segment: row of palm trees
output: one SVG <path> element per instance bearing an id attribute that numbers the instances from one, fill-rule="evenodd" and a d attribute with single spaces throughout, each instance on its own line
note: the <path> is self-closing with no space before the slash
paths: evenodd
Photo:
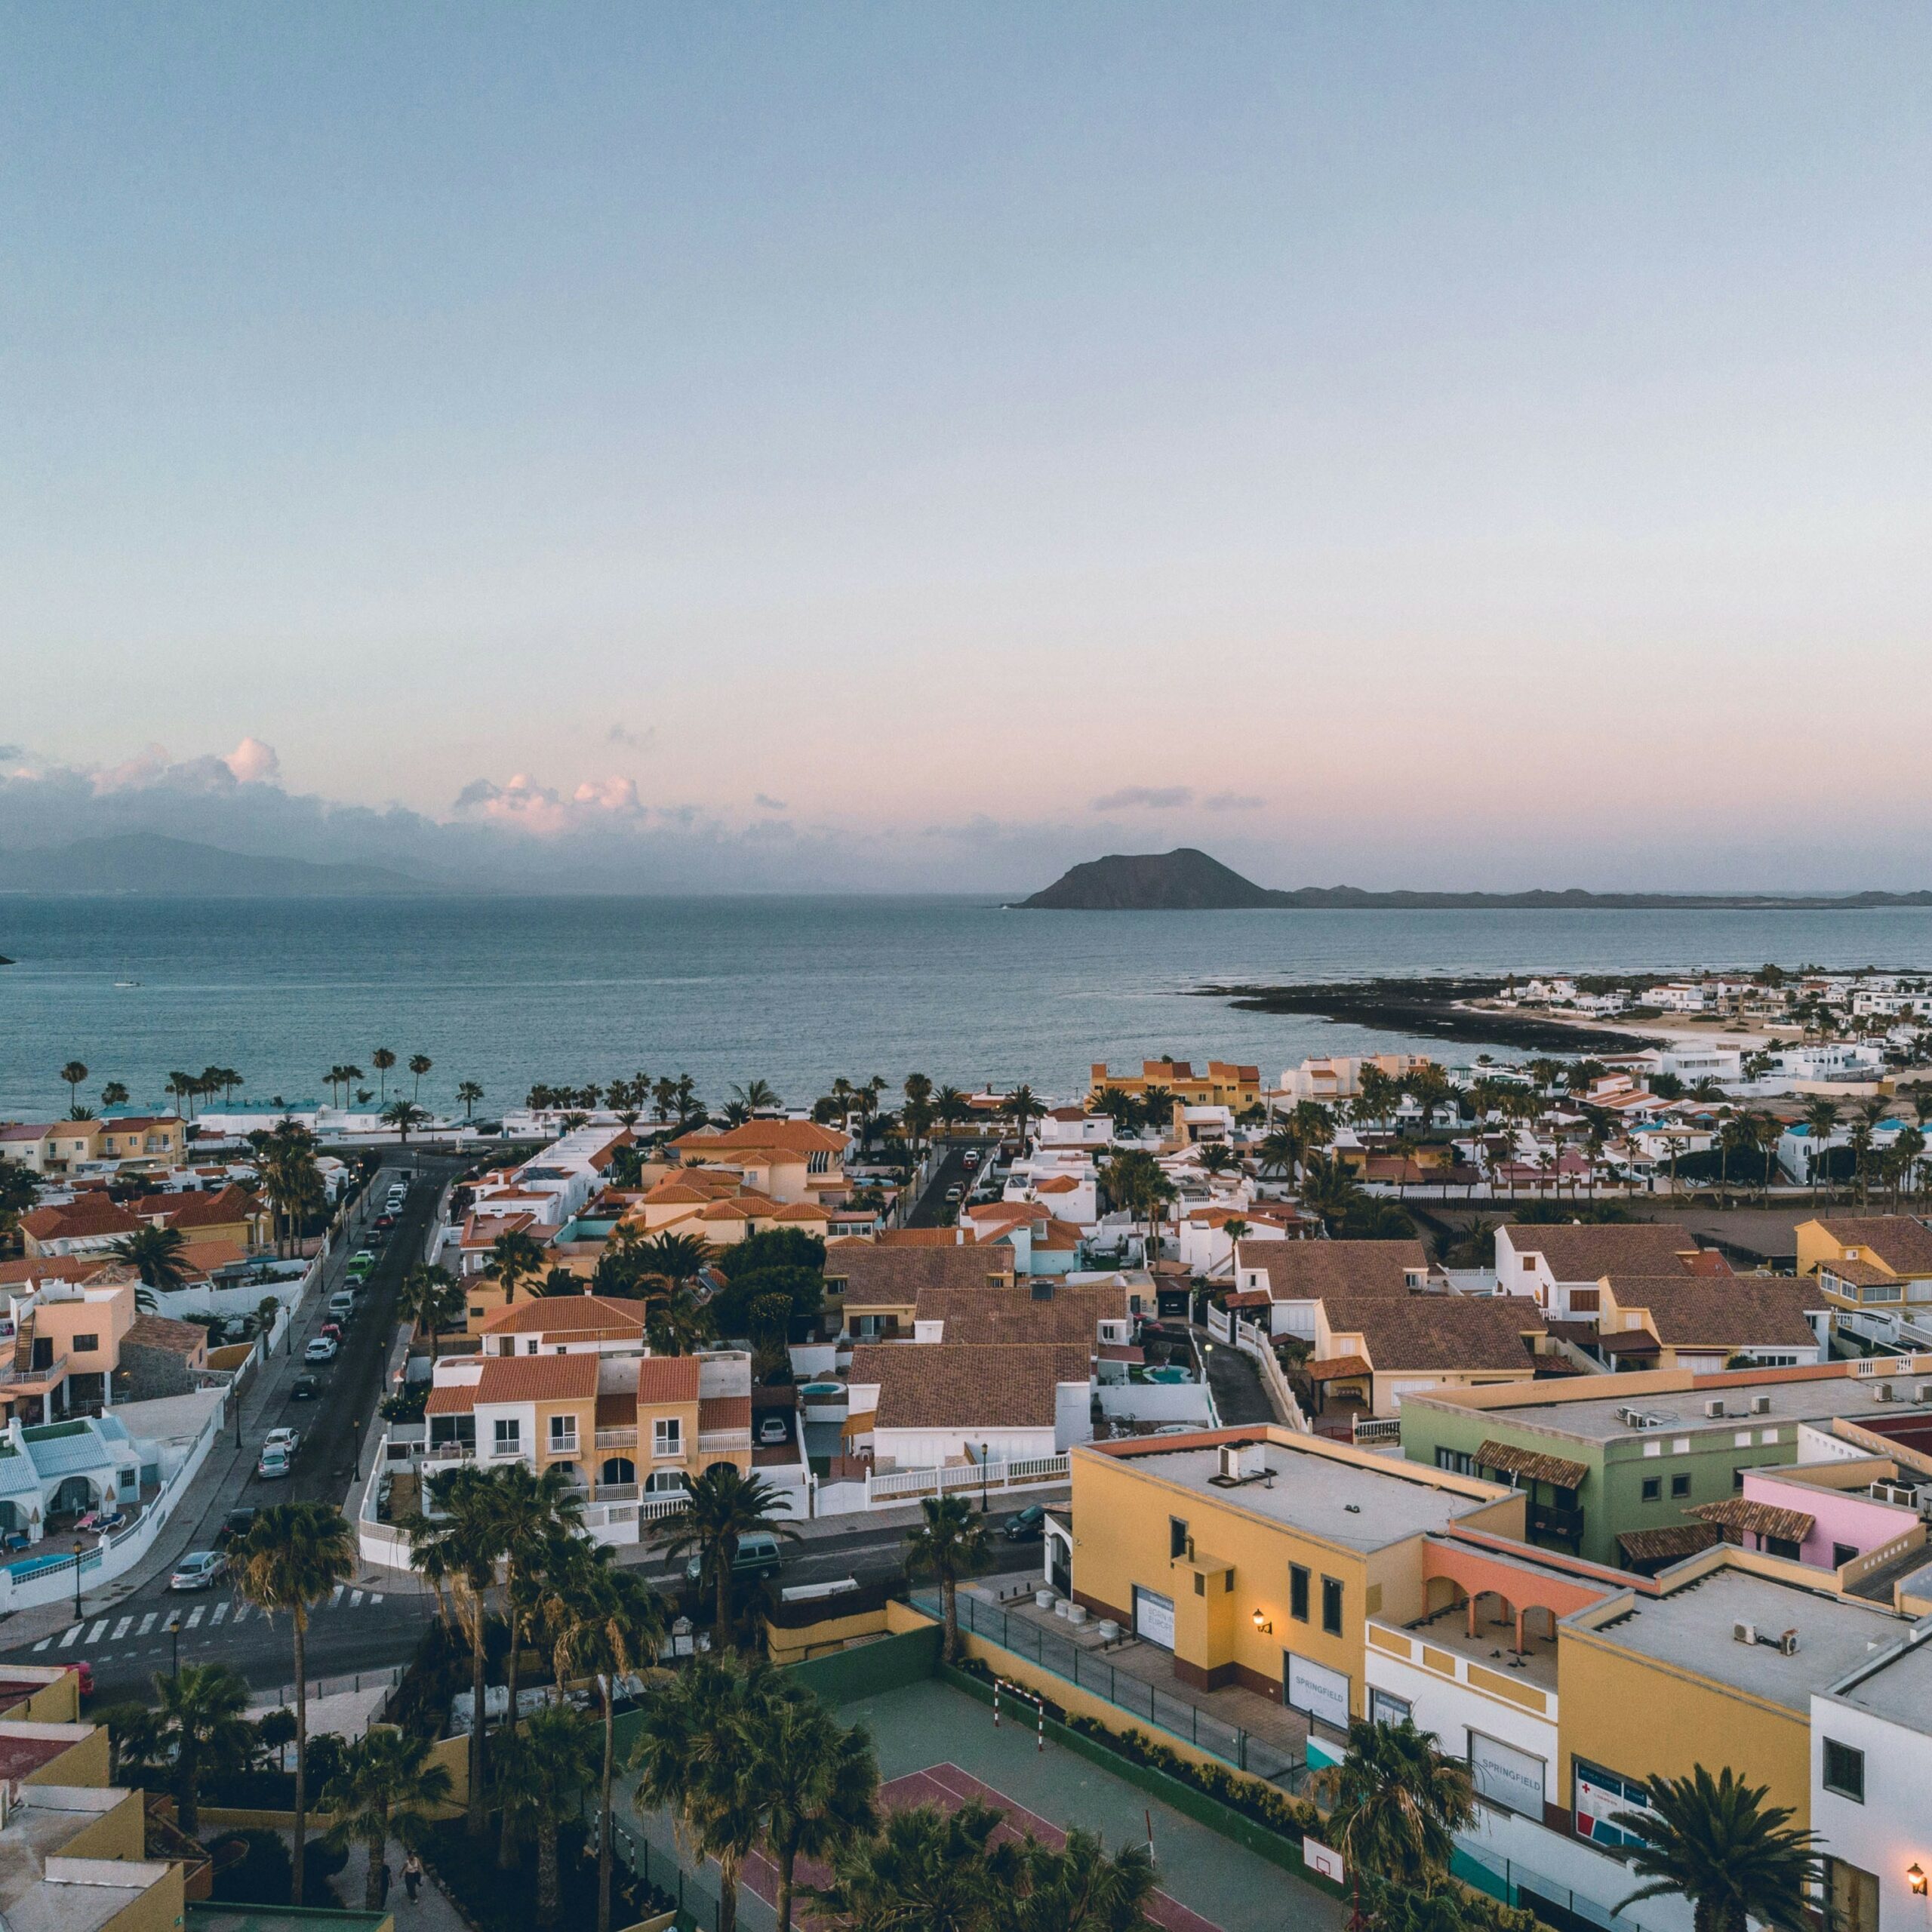
<path id="1" fill-rule="evenodd" d="M 164 1084 L 164 1091 L 180 1101 L 189 1118 L 193 1118 L 195 1103 L 219 1094 L 226 1097 L 245 1082 L 245 1075 L 232 1068 L 211 1065 L 198 1075 L 183 1070 L 171 1070 Z M 77 1057 L 63 1065 L 58 1076 L 70 1089 L 69 1118 L 82 1120 L 93 1118 L 93 1109 L 78 1102 L 78 1088 L 90 1078 L 90 1069 Z M 109 1108 L 125 1105 L 130 1097 L 128 1088 L 118 1080 L 107 1081 L 101 1091 L 100 1105 Z"/>

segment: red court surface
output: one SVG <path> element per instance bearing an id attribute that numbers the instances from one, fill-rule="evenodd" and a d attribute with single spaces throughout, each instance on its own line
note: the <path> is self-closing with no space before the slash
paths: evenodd
<path id="1" fill-rule="evenodd" d="M 1000 1836 L 1015 1839 L 1029 1832 L 1041 1843 L 1057 1849 L 1065 1843 L 1066 1833 L 1045 1819 L 949 1761 L 892 1780 L 880 1787 L 881 1807 L 892 1811 L 928 1804 L 949 1812 L 974 1798 L 1004 1814 L 1009 1822 L 1001 1828 Z M 1220 1932 L 1215 1924 L 1163 1893 L 1157 1893 L 1149 1909 L 1149 1917 L 1167 1932 Z M 743 1883 L 768 1905 L 776 1903 L 777 1869 L 761 1854 L 754 1853 L 743 1869 Z M 801 1862 L 795 1881 L 799 1887 L 823 1884 L 828 1875 L 823 1868 Z"/>

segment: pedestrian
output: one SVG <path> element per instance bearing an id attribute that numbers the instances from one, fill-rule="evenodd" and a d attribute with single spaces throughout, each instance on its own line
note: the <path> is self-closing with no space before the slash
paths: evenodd
<path id="1" fill-rule="evenodd" d="M 423 1875 L 423 1869 L 419 1856 L 412 1850 L 406 1859 L 403 1869 L 403 1877 L 408 1899 L 412 1904 L 417 1903 L 419 1890 Z"/>
<path id="2" fill-rule="evenodd" d="M 386 1906 L 392 1879 L 392 1869 L 385 1856 L 380 1867 L 379 1878 L 379 1905 Z"/>

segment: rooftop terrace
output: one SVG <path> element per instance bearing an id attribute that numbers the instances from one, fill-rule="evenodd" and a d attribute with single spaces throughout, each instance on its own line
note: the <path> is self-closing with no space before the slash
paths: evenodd
<path id="1" fill-rule="evenodd" d="M 1910 1648 L 1900 1651 L 1850 1687 L 1835 1693 L 1844 1702 L 1885 1720 L 1932 1735 L 1932 1643 L 1922 1640 Z"/>

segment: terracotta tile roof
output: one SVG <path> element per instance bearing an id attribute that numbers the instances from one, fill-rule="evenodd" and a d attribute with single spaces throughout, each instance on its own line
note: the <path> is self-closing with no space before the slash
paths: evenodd
<path id="1" fill-rule="evenodd" d="M 45 1280 L 84 1281 L 103 1266 L 103 1257 L 97 1254 L 60 1257 L 32 1257 L 0 1262 L 0 1287 L 26 1284 Z"/>
<path id="2" fill-rule="evenodd" d="M 652 1356 L 642 1358 L 638 1364 L 636 1400 L 638 1406 L 695 1403 L 699 1400 L 700 1364 L 694 1356 Z"/>
<path id="3" fill-rule="evenodd" d="M 1373 1296 L 1358 1300 L 1324 1299 L 1324 1309 L 1331 1334 L 1358 1335 L 1377 1372 L 1444 1371 L 1531 1372 L 1534 1366 L 1524 1335 L 1544 1333 L 1542 1318 L 1532 1302 L 1521 1297 L 1479 1298 L 1420 1294 L 1399 1297 Z"/>
<path id="4" fill-rule="evenodd" d="M 642 1304 L 587 1294 L 543 1297 L 521 1301 L 491 1313 L 481 1324 L 480 1334 L 539 1334 L 602 1331 L 616 1335 L 641 1333 L 646 1324 Z"/>
<path id="5" fill-rule="evenodd" d="M 845 1242 L 828 1251 L 825 1271 L 829 1284 L 843 1279 L 847 1304 L 903 1306 L 915 1303 L 920 1291 L 926 1287 L 986 1287 L 989 1275 L 999 1275 L 1009 1283 L 1012 1277 L 1011 1257 L 997 1257 L 977 1247 L 919 1248 L 883 1247 L 865 1241 Z"/>
<path id="6" fill-rule="evenodd" d="M 1129 1291 L 1124 1287 L 1056 1286 L 1049 1299 L 1035 1300 L 1029 1285 L 1009 1287 L 929 1287 L 921 1290 L 915 1303 L 915 1321 L 943 1323 L 942 1346 L 981 1345 L 1097 1344 L 1097 1324 L 1103 1320 L 1125 1320 L 1129 1312 Z"/>
<path id="7" fill-rule="evenodd" d="M 245 1189 L 231 1184 L 215 1192 L 180 1192 L 144 1196 L 134 1203 L 131 1212 L 143 1220 L 158 1219 L 162 1225 L 186 1232 L 194 1228 L 226 1225 L 247 1220 L 260 1211 L 254 1198 Z"/>
<path id="8" fill-rule="evenodd" d="M 1072 1176 L 1058 1175 L 1048 1177 L 1032 1183 L 1033 1191 L 1038 1195 L 1056 1194 L 1076 1191 L 1081 1183 Z"/>
<path id="9" fill-rule="evenodd" d="M 749 1395 L 703 1398 L 700 1398 L 698 1426 L 700 1434 L 733 1430 L 749 1430 L 752 1409 Z"/>
<path id="10" fill-rule="evenodd" d="M 1608 1287 L 1620 1309 L 1647 1310 L 1651 1327 L 1663 1345 L 1678 1349 L 1703 1346 L 1727 1349 L 1755 1345 L 1816 1348 L 1817 1338 L 1804 1312 L 1822 1302 L 1816 1284 L 1785 1278 L 1753 1275 L 1703 1278 L 1679 1275 L 1655 1277 L 1610 1276 Z M 1604 1338 L 1606 1349 L 1620 1338 L 1612 1334 Z"/>
<path id="11" fill-rule="evenodd" d="M 426 1402 L 426 1415 L 472 1414 L 477 1393 L 475 1384 L 466 1383 L 432 1386 Z"/>
<path id="12" fill-rule="evenodd" d="M 598 1391 L 598 1358 L 591 1354 L 485 1358 L 475 1400 L 478 1404 L 594 1398 Z"/>
<path id="13" fill-rule="evenodd" d="M 1494 1440 L 1485 1440 L 1480 1446 L 1475 1459 L 1478 1466 L 1506 1471 L 1571 1489 L 1580 1488 L 1590 1472 L 1587 1465 Z"/>
<path id="14" fill-rule="evenodd" d="M 1223 1297 L 1225 1306 L 1230 1309 L 1244 1309 L 1268 1306 L 1273 1300 L 1266 1289 L 1230 1293 Z"/>
<path id="15" fill-rule="evenodd" d="M 827 1223 L 830 1218 L 827 1210 L 820 1204 L 801 1201 L 787 1204 L 780 1207 L 771 1218 L 777 1222 Z"/>
<path id="16" fill-rule="evenodd" d="M 1896 1281 L 1900 1278 L 1893 1272 L 1875 1263 L 1860 1260 L 1830 1260 L 1820 1263 L 1820 1272 L 1829 1272 L 1832 1277 L 1853 1285 L 1869 1285 Z"/>
<path id="17" fill-rule="evenodd" d="M 20 1218 L 19 1224 L 24 1232 L 37 1240 L 91 1238 L 106 1235 L 123 1236 L 138 1232 L 143 1224 L 105 1195 L 82 1196 L 67 1204 L 36 1208 Z"/>
<path id="18" fill-rule="evenodd" d="M 1932 1275 L 1932 1229 L 1909 1216 L 1821 1219 L 1821 1226 L 1840 1249 L 1854 1247 L 1866 1248 L 1896 1275 Z"/>
<path id="19" fill-rule="evenodd" d="M 1696 1249 L 1696 1240 L 1678 1228 L 1657 1223 L 1586 1225 L 1508 1225 L 1509 1241 L 1519 1256 L 1540 1252 L 1558 1282 L 1593 1282 L 1615 1272 L 1654 1275 L 1681 1269 L 1678 1255 Z"/>
<path id="20" fill-rule="evenodd" d="M 1690 1508 L 1686 1513 L 1703 1521 L 1746 1534 L 1776 1537 L 1801 1543 L 1813 1530 L 1816 1518 L 1810 1514 L 1737 1496 Z"/>
<path id="21" fill-rule="evenodd" d="M 1404 1270 L 1426 1274 L 1429 1261 L 1420 1240 L 1386 1241 L 1242 1241 L 1237 1244 L 1236 1266 L 1263 1272 L 1272 1298 L 1278 1300 L 1383 1295 L 1403 1298 L 1409 1294 Z"/>
<path id="22" fill-rule="evenodd" d="M 960 1346 L 890 1343 L 855 1348 L 851 1380 L 855 1384 L 877 1383 L 880 1393 L 875 1426 L 880 1429 L 1051 1429 L 1055 1425 L 1057 1385 L 1090 1380 L 1092 1349 L 1086 1346 Z"/>
<path id="23" fill-rule="evenodd" d="M 882 1231 L 875 1238 L 878 1246 L 889 1247 L 949 1247 L 961 1245 L 958 1229 L 950 1227 L 894 1228 Z"/>
<path id="24" fill-rule="evenodd" d="M 1616 1539 L 1626 1564 L 1676 1560 L 1692 1555 L 1723 1541 L 1722 1531 L 1715 1524 L 1687 1524 L 1622 1533 Z"/>
<path id="25" fill-rule="evenodd" d="M 1359 1354 L 1349 1354 L 1307 1362 L 1303 1372 L 1314 1382 L 1325 1382 L 1358 1377 L 1373 1373 L 1371 1363 Z"/>
<path id="26" fill-rule="evenodd" d="M 196 1324 L 145 1312 L 137 1312 L 123 1338 L 123 1343 L 150 1347 L 177 1355 L 193 1357 L 205 1354 L 208 1338 L 207 1329 Z"/>

